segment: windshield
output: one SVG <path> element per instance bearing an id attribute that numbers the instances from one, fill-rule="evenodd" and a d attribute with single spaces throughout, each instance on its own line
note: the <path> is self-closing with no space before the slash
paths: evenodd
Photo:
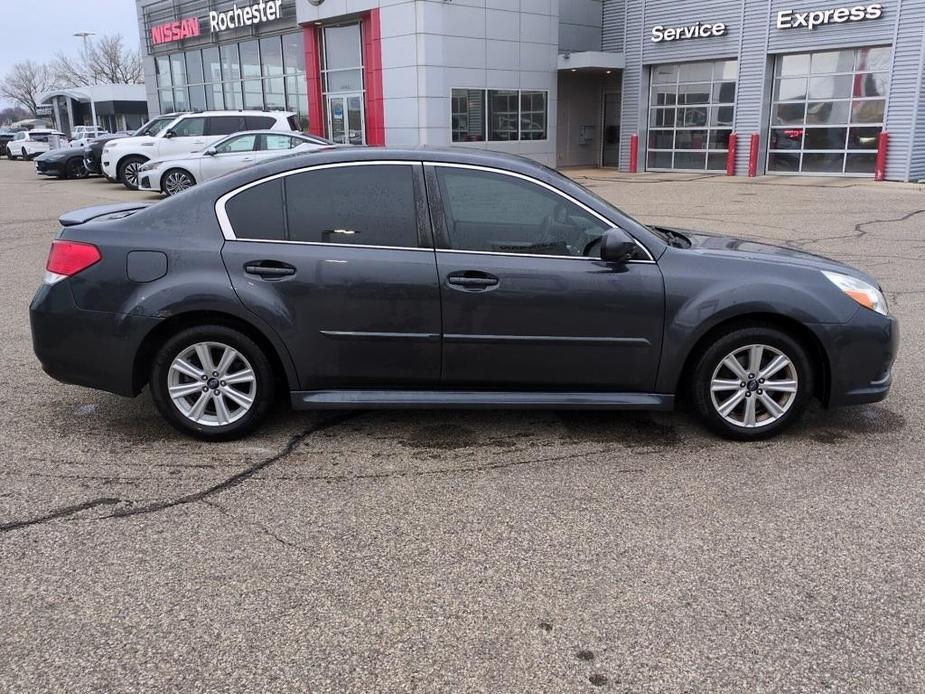
<path id="1" fill-rule="evenodd" d="M 134 136 L 155 136 L 165 128 L 170 123 L 177 118 L 174 116 L 169 116 L 165 117 L 160 117 L 153 119 L 144 125 L 138 130 L 133 133 Z"/>

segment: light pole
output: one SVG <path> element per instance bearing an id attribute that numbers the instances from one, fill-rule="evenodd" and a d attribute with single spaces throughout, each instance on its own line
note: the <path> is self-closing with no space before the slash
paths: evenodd
<path id="1" fill-rule="evenodd" d="M 73 34 L 74 37 L 82 38 L 83 42 L 83 47 L 84 61 L 86 62 L 88 54 L 88 41 L 89 37 L 94 36 L 94 32 L 81 31 Z M 88 92 L 91 110 L 92 122 L 95 129 L 97 126 L 97 119 L 92 92 L 88 85 Z M 91 75 L 92 84 L 96 83 L 95 75 Z"/>

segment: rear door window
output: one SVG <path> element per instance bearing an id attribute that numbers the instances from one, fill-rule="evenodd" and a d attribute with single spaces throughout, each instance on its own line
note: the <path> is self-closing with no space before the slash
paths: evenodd
<path id="1" fill-rule="evenodd" d="M 242 131 L 247 129 L 244 116 L 214 116 L 208 118 L 207 134 L 211 136 L 226 135 Z"/>
<path id="2" fill-rule="evenodd" d="M 294 241 L 402 247 L 418 247 L 418 239 L 412 166 L 400 164 L 362 165 L 326 168 L 303 172 L 286 177 L 287 220 L 290 239 Z"/>
<path id="3" fill-rule="evenodd" d="M 243 240 L 249 239 L 281 241 L 285 239 L 285 218 L 283 200 L 283 179 L 274 179 L 247 189 L 228 200 L 225 205 L 225 211 L 237 238 Z"/>
<path id="4" fill-rule="evenodd" d="M 285 150 L 290 149 L 302 143 L 302 141 L 283 134 L 266 134 L 261 136 L 264 140 L 263 149 L 270 151 L 279 150 Z"/>

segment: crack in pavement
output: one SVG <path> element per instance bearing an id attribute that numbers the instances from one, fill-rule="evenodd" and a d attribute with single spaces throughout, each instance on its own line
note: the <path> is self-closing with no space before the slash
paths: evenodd
<path id="1" fill-rule="evenodd" d="M 806 247 L 827 241 L 835 241 L 849 239 L 859 240 L 866 236 L 869 232 L 864 227 L 877 224 L 888 224 L 906 221 L 920 214 L 925 213 L 925 209 L 921 209 L 910 212 L 900 218 L 884 219 L 877 219 L 864 221 L 855 225 L 853 233 L 826 237 L 822 237 L 810 239 L 795 239 L 788 241 L 786 245 L 789 246 L 802 249 Z"/>
<path id="2" fill-rule="evenodd" d="M 111 497 L 104 497 L 73 505 L 63 507 L 34 518 L 10 522 L 0 525 L 0 532 L 8 532 L 71 516 L 94 507 L 105 505 L 128 504 L 127 508 L 100 517 L 96 520 L 114 519 L 158 512 L 171 508 L 201 501 L 239 485 L 259 472 L 289 456 L 299 444 L 312 435 L 356 416 L 358 412 L 349 412 L 330 417 L 299 433 L 292 435 L 284 446 L 277 453 L 265 458 L 224 480 L 205 489 L 172 499 L 156 501 L 137 506 L 136 501 Z"/>
<path id="3" fill-rule="evenodd" d="M 203 500 L 203 503 L 213 508 L 226 517 L 244 526 L 254 528 L 258 530 L 263 534 L 280 544 L 288 548 L 294 549 L 303 553 L 311 553 L 308 548 L 294 543 L 275 533 L 265 526 L 253 520 L 243 518 L 232 513 L 227 509 L 221 505 L 211 500 Z"/>

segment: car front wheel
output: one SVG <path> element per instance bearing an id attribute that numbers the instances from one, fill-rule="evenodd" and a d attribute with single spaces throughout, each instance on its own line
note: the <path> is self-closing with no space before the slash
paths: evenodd
<path id="1" fill-rule="evenodd" d="M 194 186 L 195 182 L 191 174 L 184 170 L 180 169 L 172 169 L 165 173 L 163 181 L 163 191 L 166 195 L 171 196 L 175 195 Z"/>
<path id="2" fill-rule="evenodd" d="M 208 325 L 185 329 L 166 341 L 155 357 L 150 374 L 150 385 L 153 399 L 162 416 L 179 431 L 204 440 L 223 441 L 241 437 L 253 430 L 265 415 L 273 399 L 273 373 L 267 356 L 255 342 L 239 331 L 221 325 Z"/>
<path id="3" fill-rule="evenodd" d="M 814 376 L 810 360 L 804 347 L 787 333 L 771 327 L 750 327 L 734 330 L 721 336 L 705 349 L 696 363 L 692 385 L 692 401 L 699 416 L 710 429 L 724 437 L 737 440 L 757 440 L 771 437 L 779 433 L 800 417 L 813 393 Z"/>

